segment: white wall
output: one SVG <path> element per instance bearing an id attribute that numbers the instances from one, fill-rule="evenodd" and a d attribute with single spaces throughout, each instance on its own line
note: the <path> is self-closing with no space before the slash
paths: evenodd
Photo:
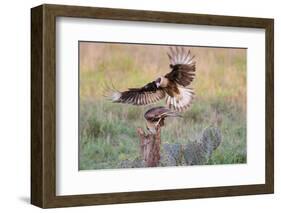
<path id="1" fill-rule="evenodd" d="M 41 209 L 29 205 L 30 153 L 30 44 L 30 8 L 45 2 L 37 0 L 21 1 L 10 0 L 1 2 L 0 11 L 1 32 L 0 35 L 0 50 L 1 56 L 0 65 L 0 70 L 1 74 L 0 79 L 0 126 L 1 148 L 0 152 L 1 164 L 0 187 L 0 206 L 1 212 L 15 210 L 19 209 L 22 212 L 37 212 Z M 275 71 L 276 93 L 275 97 L 276 105 L 276 109 L 281 107 L 280 94 L 278 98 L 278 93 L 281 89 L 281 84 L 276 83 L 281 80 L 280 71 L 280 63 L 277 59 L 281 57 L 280 48 L 280 41 L 281 19 L 280 6 L 276 0 L 259 1 L 233 0 L 235 1 L 223 0 L 174 0 L 170 1 L 158 0 L 140 0 L 136 1 L 124 0 L 106 0 L 86 1 L 62 0 L 60 1 L 48 1 L 48 3 L 124 8 L 168 11 L 246 16 L 275 18 Z M 177 201 L 117 205 L 90 207 L 67 208 L 71 212 L 79 211 L 86 212 L 107 212 L 112 211 L 125 213 L 135 211 L 156 211 L 169 212 L 173 211 L 198 212 L 208 211 L 225 212 L 243 212 L 247 211 L 260 210 L 272 212 L 278 212 L 277 208 L 280 204 L 281 193 L 280 176 L 280 166 L 281 158 L 280 147 L 279 143 L 281 138 L 280 131 L 281 112 L 275 111 L 276 120 L 275 139 L 275 160 L 276 164 L 275 169 L 275 195 L 244 196 L 239 197 L 204 199 Z M 52 211 L 64 212 L 67 209 L 57 209 Z"/>

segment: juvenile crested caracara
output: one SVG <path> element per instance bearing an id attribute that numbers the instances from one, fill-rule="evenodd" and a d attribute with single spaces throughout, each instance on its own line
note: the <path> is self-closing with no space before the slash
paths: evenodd
<path id="1" fill-rule="evenodd" d="M 160 127 L 164 126 L 164 124 L 165 118 L 170 117 L 182 117 L 176 112 L 172 111 L 169 109 L 162 106 L 158 106 L 160 107 L 155 107 L 148 110 L 144 115 L 144 116 L 146 120 L 146 127 L 151 133 L 155 133 L 157 128 Z"/>
<path id="2" fill-rule="evenodd" d="M 121 92 L 117 91 L 114 92 L 111 98 L 113 102 L 124 103 L 136 105 L 145 105 L 153 103 L 165 98 L 167 106 L 171 109 L 177 111 L 183 111 L 189 108 L 194 97 L 193 89 L 189 88 L 188 87 L 193 80 L 195 76 L 195 65 L 194 56 L 191 56 L 190 51 L 186 51 L 183 47 L 177 47 L 173 48 L 171 47 L 168 55 L 170 62 L 170 66 L 171 71 L 165 75 L 159 77 L 154 81 L 151 82 L 140 88 L 130 88 L 126 91 Z"/>

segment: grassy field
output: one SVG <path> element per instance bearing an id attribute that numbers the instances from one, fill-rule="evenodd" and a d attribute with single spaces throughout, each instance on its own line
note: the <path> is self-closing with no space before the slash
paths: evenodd
<path id="1" fill-rule="evenodd" d="M 137 127 L 145 128 L 143 113 L 152 106 L 138 107 L 129 105 L 112 103 L 106 100 L 103 96 L 105 83 L 113 83 L 115 87 L 121 90 L 130 87 L 141 86 L 159 76 L 169 72 L 167 52 L 168 48 L 164 46 L 140 45 L 128 45 L 87 43 L 83 41 L 80 45 L 80 151 L 80 170 L 117 168 L 121 161 L 135 158 L 139 155 L 138 145 L 139 141 L 135 131 Z M 212 156 L 207 164 L 225 164 L 246 163 L 247 154 L 246 147 L 246 49 L 188 47 L 196 57 L 197 73 L 196 78 L 192 85 L 196 93 L 196 98 L 190 110 L 184 113 L 182 119 L 171 119 L 162 130 L 162 142 L 167 143 L 187 143 L 199 137 L 203 129 L 214 124 L 218 124 L 221 130 L 223 139 L 222 143 Z M 164 105 L 160 101 L 157 105 Z"/>

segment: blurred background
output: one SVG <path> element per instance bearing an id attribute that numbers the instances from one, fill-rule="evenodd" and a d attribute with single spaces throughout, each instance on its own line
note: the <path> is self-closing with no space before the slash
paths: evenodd
<path id="1" fill-rule="evenodd" d="M 131 87 L 140 87 L 154 80 L 159 76 L 170 72 L 167 54 L 168 46 L 152 45 L 122 44 L 85 42 L 79 42 L 80 60 L 80 119 L 79 164 L 80 170 L 101 169 L 118 168 L 121 161 L 135 159 L 139 154 L 139 140 L 136 133 L 136 127 L 145 128 L 145 122 L 142 114 L 152 106 L 141 107 L 123 104 L 112 103 L 103 96 L 106 89 L 105 84 L 112 85 L 119 90 L 125 90 Z M 246 163 L 247 156 L 246 141 L 246 49 L 197 47 L 187 47 L 195 57 L 196 65 L 196 77 L 190 87 L 194 88 L 196 97 L 190 109 L 183 114 L 183 119 L 169 119 L 162 131 L 162 142 L 167 143 L 188 143 L 197 139 L 205 128 L 214 125 L 221 129 L 223 139 L 221 144 L 206 164 L 229 164 Z M 165 101 L 155 104 L 163 105 Z"/>

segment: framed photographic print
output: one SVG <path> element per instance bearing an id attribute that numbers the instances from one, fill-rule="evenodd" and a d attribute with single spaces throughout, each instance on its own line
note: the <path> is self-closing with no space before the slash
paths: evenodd
<path id="1" fill-rule="evenodd" d="M 169 200 L 273 193 L 274 187 L 274 26 L 273 19 L 192 14 L 56 5 L 42 5 L 31 9 L 31 160 L 31 203 L 42 208 Z"/>

